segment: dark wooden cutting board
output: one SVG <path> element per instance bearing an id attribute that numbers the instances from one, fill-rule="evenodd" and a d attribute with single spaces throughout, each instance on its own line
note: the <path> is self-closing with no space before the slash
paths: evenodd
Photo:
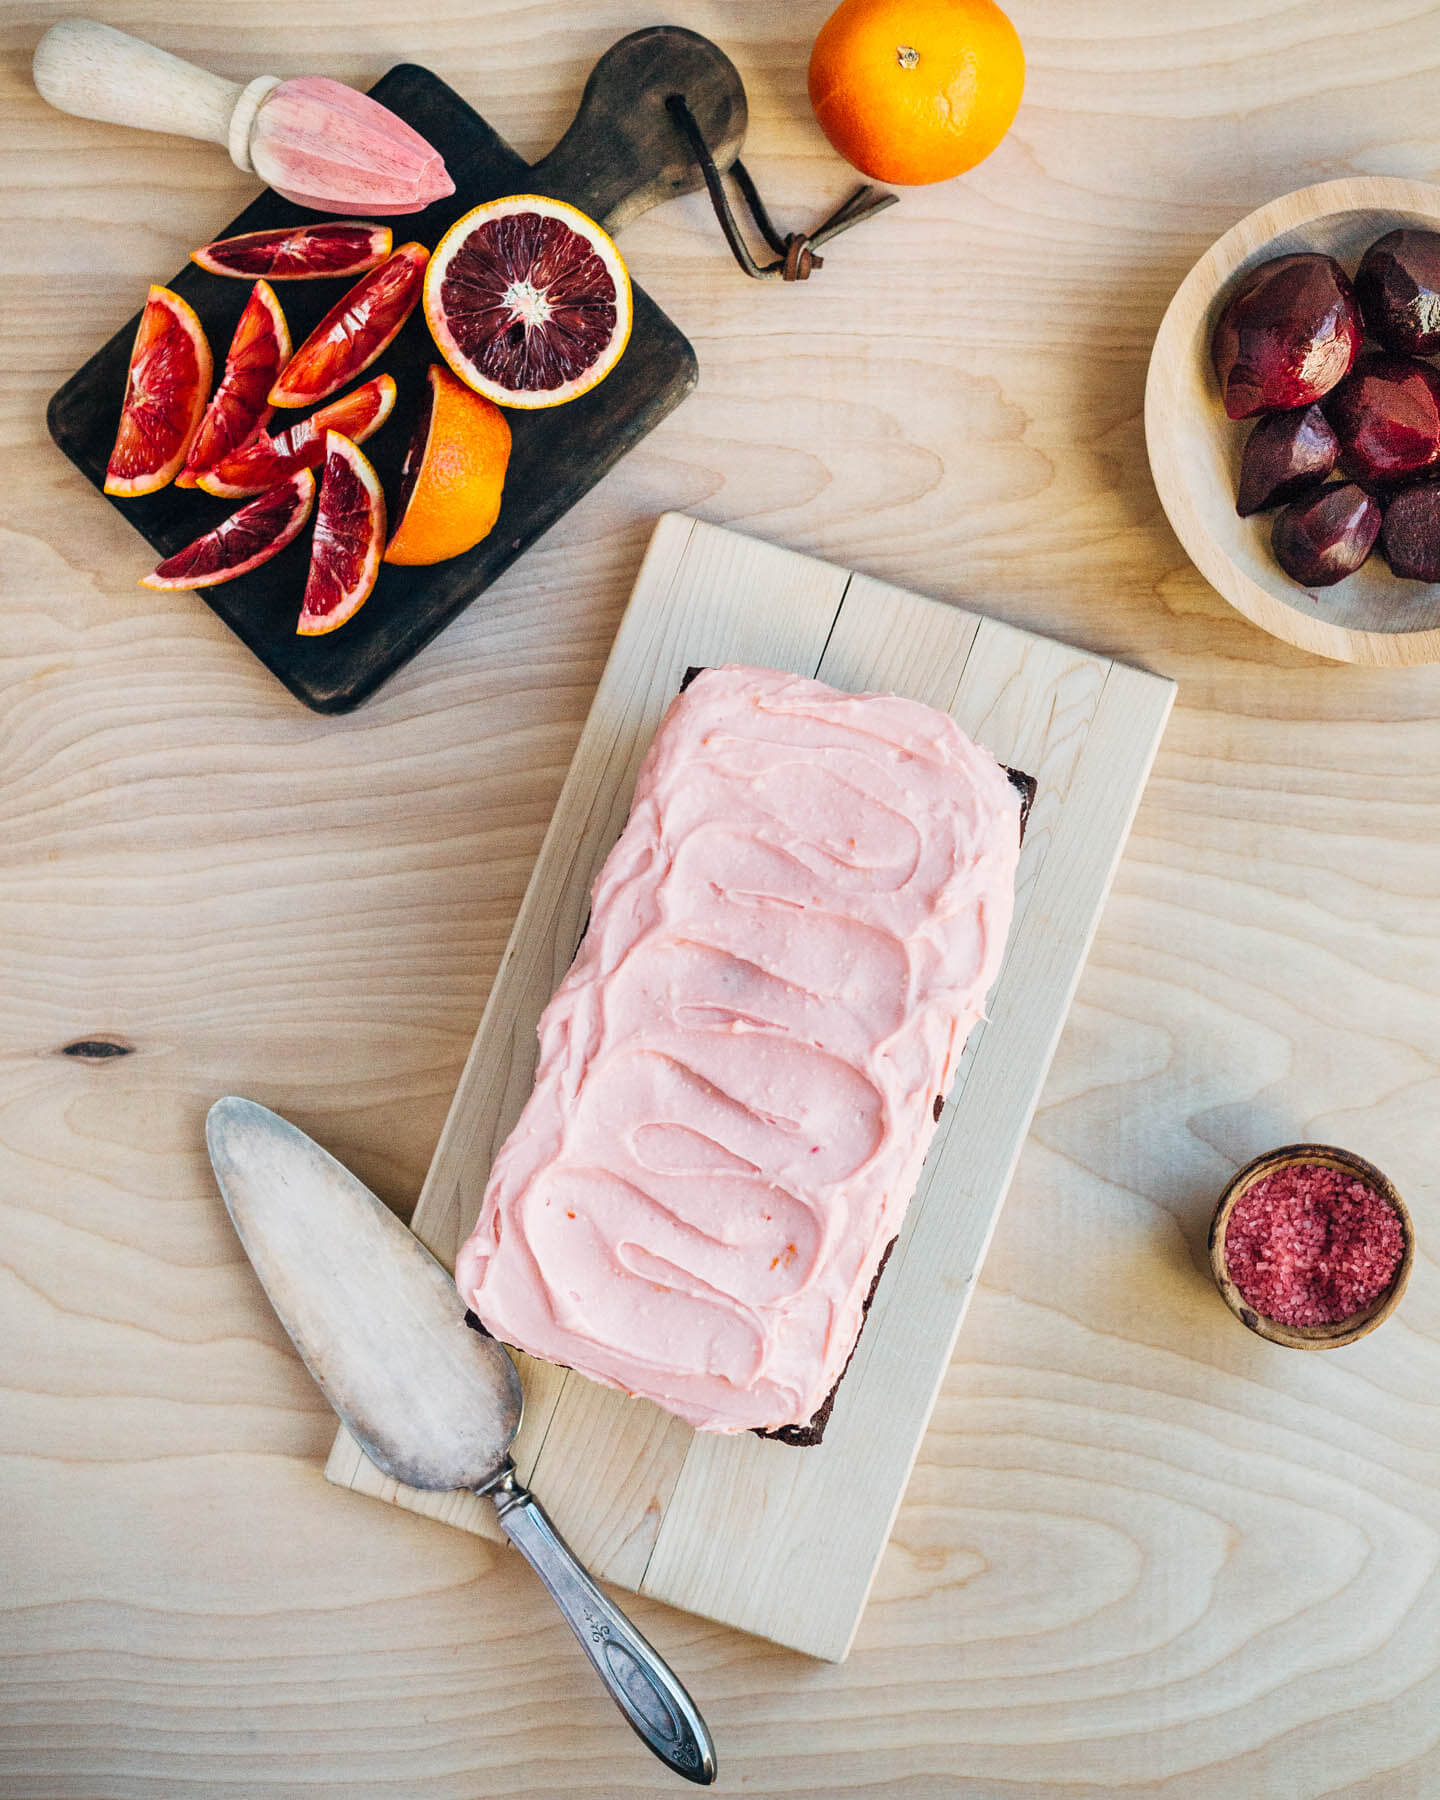
<path id="1" fill-rule="evenodd" d="M 637 285 L 631 339 L 613 374 L 588 394 L 556 409 L 508 412 L 514 442 L 500 515 L 493 532 L 468 554 L 430 567 L 383 567 L 374 592 L 355 618 L 332 635 L 308 639 L 295 633 L 309 555 L 310 531 L 247 577 L 197 593 L 295 696 L 317 711 L 345 712 L 370 695 L 458 614 L 688 394 L 699 376 L 694 350 L 681 332 Z M 394 67 L 370 92 L 441 151 L 456 186 L 455 195 L 422 213 L 391 218 L 396 244 L 416 239 L 432 249 L 456 217 L 485 200 L 532 191 L 572 202 L 611 231 L 664 198 L 700 186 L 700 175 L 663 100 L 683 91 L 723 166 L 737 155 L 746 123 L 744 91 L 729 60 L 702 36 L 674 28 L 652 28 L 623 39 L 596 65 L 571 130 L 542 162 L 528 166 L 463 99 L 432 73 L 413 64 Z M 122 403 L 138 313 L 53 396 L 47 418 L 54 441 L 101 491 Z M 392 417 L 365 446 L 392 502 L 429 362 L 439 360 L 419 307 L 395 341 L 361 379 L 388 371 L 399 389 Z M 143 498 L 112 500 L 160 556 L 173 554 L 239 505 L 174 485 Z M 209 337 L 218 373 L 251 283 L 216 276 L 189 264 L 167 284 L 193 305 Z M 345 280 L 278 283 L 276 288 L 296 345 L 346 289 Z M 215 236 L 299 223 L 316 216 L 268 191 Z M 157 560 L 136 556 L 137 581 Z M 304 414 L 276 414 L 273 431 Z"/>

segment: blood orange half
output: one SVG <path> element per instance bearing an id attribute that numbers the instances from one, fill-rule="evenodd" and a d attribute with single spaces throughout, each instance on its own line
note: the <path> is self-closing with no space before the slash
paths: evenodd
<path id="1" fill-rule="evenodd" d="M 158 589 L 192 588 L 216 585 L 234 579 L 267 561 L 294 539 L 309 517 L 315 491 L 314 474 L 306 468 L 232 514 L 218 526 L 160 564 L 140 585 Z"/>
<path id="2" fill-rule="evenodd" d="M 484 204 L 469 211 L 448 231 L 434 253 L 425 276 L 425 314 L 437 347 L 454 373 L 470 387 L 499 405 L 528 409 L 550 407 L 576 398 L 606 378 L 623 353 L 631 330 L 632 298 L 628 273 L 611 239 L 593 220 L 567 204 L 537 195 L 518 195 Z"/>
<path id="3" fill-rule="evenodd" d="M 401 565 L 428 565 L 453 558 L 474 547 L 493 529 L 499 515 L 511 444 L 511 429 L 501 409 L 463 385 L 446 367 L 432 362 L 428 372 L 428 385 L 401 471 L 394 532 L 383 557 L 386 562 Z"/>
<path id="4" fill-rule="evenodd" d="M 106 472 L 105 493 L 126 498 L 151 493 L 167 485 L 182 468 L 204 411 L 213 373 L 213 358 L 203 329 L 193 309 L 178 295 L 163 286 L 151 286 L 132 350 L 119 428 Z"/>
<path id="5" fill-rule="evenodd" d="M 317 510 L 310 566 L 297 631 L 299 635 L 320 636 L 341 627 L 366 602 L 377 580 L 386 533 L 386 509 L 381 485 L 368 459 L 351 440 L 333 430 L 327 434 L 325 468 Z"/>
<path id="6" fill-rule="evenodd" d="M 227 455 L 247 444 L 260 433 L 273 412 L 266 397 L 279 371 L 291 354 L 290 336 L 284 315 L 272 288 L 264 279 L 257 281 L 238 322 L 227 355 L 224 373 L 193 439 L 177 486 L 196 486 L 197 476 Z"/>
<path id="7" fill-rule="evenodd" d="M 352 277 L 380 264 L 392 252 L 392 228 L 364 221 L 337 220 L 296 227 L 251 232 L 209 243 L 190 253 L 192 262 L 217 275 L 241 278 L 267 277 L 270 281 L 306 280 L 329 277 Z"/>
<path id="8" fill-rule="evenodd" d="M 301 468 L 318 469 L 324 460 L 326 431 L 337 430 L 357 443 L 367 440 L 389 417 L 396 395 L 396 384 L 390 375 L 379 375 L 273 437 L 260 436 L 198 476 L 197 486 L 220 498 L 240 498 L 263 492 Z"/>
<path id="9" fill-rule="evenodd" d="M 422 244 L 412 242 L 401 246 L 387 261 L 366 274 L 332 307 L 291 358 L 268 394 L 271 406 L 298 407 L 316 403 L 339 389 L 378 358 L 402 328 L 419 299 L 429 252 Z"/>

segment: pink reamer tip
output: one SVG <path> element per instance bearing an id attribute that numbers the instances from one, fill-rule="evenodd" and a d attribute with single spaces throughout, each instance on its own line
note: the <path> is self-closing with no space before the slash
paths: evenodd
<path id="1" fill-rule="evenodd" d="M 360 215 L 415 213 L 456 191 L 440 154 L 422 137 L 382 104 L 341 83 L 325 77 L 303 77 L 282 81 L 262 102 L 251 134 L 250 155 L 257 175 L 284 197 L 315 210 Z"/>

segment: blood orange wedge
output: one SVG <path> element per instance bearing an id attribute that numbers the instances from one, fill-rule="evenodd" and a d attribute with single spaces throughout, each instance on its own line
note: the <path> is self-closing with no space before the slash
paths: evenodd
<path id="1" fill-rule="evenodd" d="M 327 313 L 288 362 L 269 393 L 270 404 L 279 407 L 302 407 L 326 398 L 370 365 L 385 349 L 401 329 L 419 299 L 429 252 L 422 244 L 412 242 L 401 246 L 386 262 L 366 273 Z"/>
<path id="2" fill-rule="evenodd" d="M 178 295 L 163 286 L 151 286 L 132 350 L 119 429 L 107 468 L 104 489 L 107 494 L 129 497 L 151 493 L 167 485 L 182 468 L 204 411 L 213 373 L 212 355 L 202 327 L 193 309 Z"/>
<path id="3" fill-rule="evenodd" d="M 192 588 L 217 585 L 243 575 L 276 555 L 300 532 L 310 514 L 316 482 L 312 471 L 304 469 L 236 511 L 218 526 L 160 564 L 140 584 L 155 589 Z"/>
<path id="4" fill-rule="evenodd" d="M 247 233 L 209 243 L 190 253 L 192 262 L 217 275 L 244 278 L 267 277 L 271 282 L 332 277 L 352 277 L 380 264 L 392 252 L 392 228 L 359 220 L 335 220 L 315 224 Z"/>
<path id="5" fill-rule="evenodd" d="M 403 565 L 429 565 L 458 556 L 484 539 L 498 518 L 511 445 L 510 427 L 499 407 L 462 384 L 446 367 L 433 363 L 428 370 L 429 385 L 402 468 L 396 527 L 384 554 L 385 562 Z"/>
<path id="6" fill-rule="evenodd" d="M 446 233 L 430 261 L 424 284 L 425 315 L 438 349 L 454 373 L 470 387 L 500 405 L 530 409 L 549 407 L 577 398 L 605 378 L 622 355 L 631 329 L 632 299 L 628 273 L 610 237 L 587 216 L 565 203 L 534 195 L 519 195 L 486 203 L 469 211 Z"/>
<path id="7" fill-rule="evenodd" d="M 296 633 L 317 636 L 336 630 L 355 614 L 370 595 L 378 575 L 386 530 L 385 496 L 373 468 L 363 452 L 348 438 L 332 430 L 327 434 L 324 472 L 317 510 L 310 566 Z"/>
<path id="8" fill-rule="evenodd" d="M 284 314 L 272 288 L 264 279 L 257 281 L 238 322 L 227 355 L 223 376 L 194 436 L 177 485 L 193 487 L 199 474 L 258 435 L 273 413 L 266 396 L 278 372 L 291 355 L 290 337 Z"/>
<path id="9" fill-rule="evenodd" d="M 198 476 L 197 486 L 220 498 L 240 498 L 260 493 L 302 468 L 318 469 L 325 458 L 325 434 L 332 428 L 358 443 L 367 440 L 386 421 L 393 407 L 397 386 L 390 375 L 379 375 L 272 437 L 260 436 Z"/>

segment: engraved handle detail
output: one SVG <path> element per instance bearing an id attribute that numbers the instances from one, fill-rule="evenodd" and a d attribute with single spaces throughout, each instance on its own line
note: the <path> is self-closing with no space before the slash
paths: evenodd
<path id="1" fill-rule="evenodd" d="M 551 1595 L 625 1717 L 656 1756 L 678 1774 L 701 1786 L 715 1780 L 717 1764 L 712 1737 L 692 1699 L 661 1657 L 621 1611 L 600 1590 L 566 1544 L 537 1500 L 517 1479 L 509 1462 L 499 1478 L 482 1490 L 495 1500 L 501 1528 L 525 1557 Z"/>

